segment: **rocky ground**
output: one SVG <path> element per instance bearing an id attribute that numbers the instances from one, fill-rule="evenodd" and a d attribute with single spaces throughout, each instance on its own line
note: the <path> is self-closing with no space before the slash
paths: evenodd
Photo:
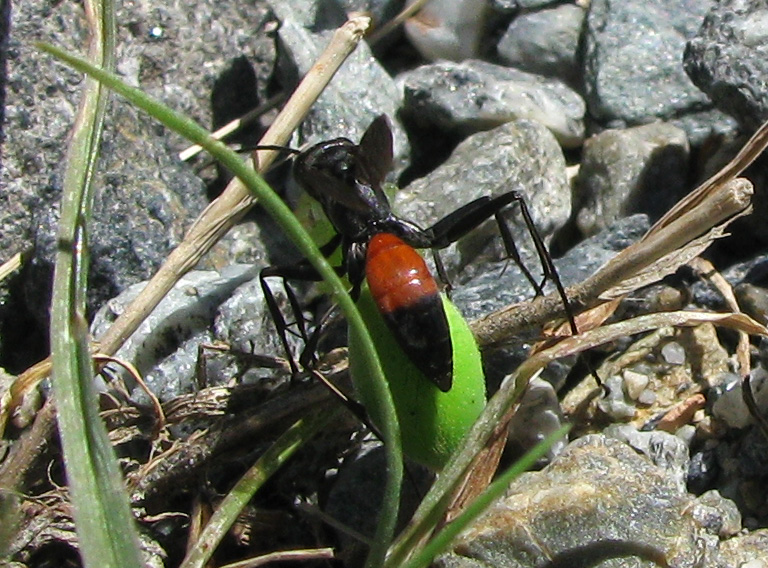
<path id="1" fill-rule="evenodd" d="M 371 45 L 361 45 L 314 106 L 291 144 L 296 147 L 342 136 L 358 141 L 375 116 L 386 113 L 395 134 L 395 211 L 425 227 L 479 196 L 521 191 L 566 287 L 576 285 L 645 233 L 669 208 L 729 160 L 768 117 L 768 2 L 659 0 L 579 3 L 526 0 L 433 1 L 424 14 Z M 610 342 L 579 358 L 555 361 L 533 382 L 511 430 L 507 461 L 564 421 L 575 424 L 570 437 L 551 448 L 548 465 L 515 481 L 502 501 L 460 538 L 451 553 L 436 560 L 440 566 L 585 566 L 768 567 L 768 439 L 756 420 L 768 401 L 766 349 L 758 335 L 739 353 L 737 333 L 705 323 L 695 327 L 666 327 Z M 154 565 L 176 566 L 182 559 L 193 501 L 213 506 L 291 418 L 335 401 L 316 384 L 296 384 L 252 355 L 283 355 L 256 276 L 263 265 L 295 262 L 296 253 L 262 211 L 253 210 L 173 290 L 117 355 L 135 365 L 163 406 L 169 427 L 163 440 L 150 438 L 148 400 L 140 387 L 128 382 L 123 393 L 104 385 L 104 409 L 114 411 L 110 425 L 131 479 Z M 81 53 L 87 34 L 81 4 L 30 0 L 3 8 L 3 134 L 0 175 L 0 261 L 22 252 L 22 267 L 0 282 L 0 361 L 5 383 L 48 354 L 48 313 L 65 149 L 79 97 L 81 76 L 34 48 L 39 39 Z M 125 79 L 212 130 L 294 87 L 350 11 L 370 10 L 376 22 L 385 22 L 400 10 L 402 1 L 252 1 L 244 4 L 195 1 L 155 4 L 125 3 L 118 6 L 117 69 Z M 177 156 L 188 144 L 116 96 L 109 109 L 96 181 L 89 302 L 94 338 L 99 338 L 178 243 L 195 218 L 226 183 L 226 175 L 199 156 L 185 163 Z M 264 488 L 217 560 L 221 563 L 280 549 L 337 546 L 338 565 L 355 566 L 363 545 L 324 522 L 325 514 L 365 535 L 371 532 L 383 476 L 381 449 L 355 420 L 348 420 L 306 449 Z M 766 160 L 760 157 L 744 174 L 754 184 L 753 213 L 735 221 L 704 255 L 726 279 L 718 286 L 711 267 L 694 261 L 624 298 L 610 321 L 667 310 L 733 311 L 724 290 L 758 323 L 766 324 Z M 534 296 L 529 283 L 504 256 L 494 223 L 488 223 L 442 254 L 454 288 L 453 299 L 469 321 Z M 32 498 L 58 491 L 64 476 L 50 447 L 23 474 L 25 525 L 8 543 L 8 559 L 26 566 L 76 565 L 74 529 L 65 507 L 45 508 Z M 540 327 L 485 351 L 489 392 L 516 369 L 542 332 Z M 539 260 L 517 206 L 504 212 L 526 265 L 538 274 Z M 39 402 L 29 400 L 29 412 L 16 414 L 2 445 L 6 464 L 32 424 Z M 138 480 L 152 453 L 172 447 L 188 451 Z M 291 203 L 301 201 L 287 168 L 276 169 L 270 179 Z M 271 110 L 231 142 L 248 145 L 256 142 L 277 111 Z M 322 291 L 306 288 L 303 299 L 312 318 L 325 306 Z M 757 412 L 743 403 L 744 352 Z M 326 338 L 322 351 L 344 344 L 343 330 Z M 591 368 L 606 384 L 598 397 Z M 415 468 L 413 477 L 428 484 L 430 475 Z M 409 482 L 405 510 L 417 499 Z M 233 355 L 204 345 L 226 345 Z M 9 478 L 0 464 L 0 488 Z M 258 411 L 268 418 L 255 426 Z"/>

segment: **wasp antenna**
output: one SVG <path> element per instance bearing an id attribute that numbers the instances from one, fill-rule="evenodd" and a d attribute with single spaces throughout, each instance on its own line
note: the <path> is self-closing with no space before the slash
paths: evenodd
<path id="1" fill-rule="evenodd" d="M 300 154 L 300 150 L 295 149 L 290 147 L 278 145 L 254 145 L 256 146 L 244 147 L 243 151 L 269 150 L 287 152 L 291 154 L 296 155 Z"/>

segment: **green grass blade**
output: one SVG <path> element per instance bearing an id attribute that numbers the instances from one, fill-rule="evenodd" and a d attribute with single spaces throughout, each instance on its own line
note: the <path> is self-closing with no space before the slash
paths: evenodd
<path id="1" fill-rule="evenodd" d="M 554 443 L 561 439 L 570 430 L 570 426 L 564 426 L 548 436 L 529 451 L 490 485 L 465 510 L 462 514 L 447 525 L 436 535 L 419 551 L 414 554 L 408 562 L 404 564 L 402 568 L 422 568 L 428 566 L 440 554 L 447 550 L 453 540 L 476 519 L 497 499 L 506 491 L 512 481 L 535 464 L 537 460 L 545 454 Z M 428 521 L 433 527 L 442 517 L 442 511 L 433 511 Z"/>
<path id="2" fill-rule="evenodd" d="M 383 423 L 379 425 L 385 440 L 388 475 L 375 539 L 366 566 L 377 566 L 382 565 L 395 528 L 403 470 L 399 427 L 390 392 L 382 373 L 377 354 L 367 330 L 359 313 L 340 279 L 318 249 L 314 242 L 282 200 L 271 190 L 262 177 L 222 143 L 212 138 L 208 132 L 193 121 L 158 102 L 139 90 L 126 84 L 116 75 L 94 66 L 85 60 L 46 44 L 37 44 L 40 48 L 65 61 L 73 67 L 94 77 L 173 130 L 202 147 L 240 179 L 258 198 L 260 203 L 281 227 L 294 244 L 330 286 L 334 299 L 343 311 L 350 325 L 358 329 L 363 339 L 363 348 L 370 367 L 377 370 L 373 374 L 379 378 L 368 388 L 377 393 L 377 399 L 383 407 Z"/>
<path id="3" fill-rule="evenodd" d="M 94 372 L 89 349 L 88 327 L 84 316 L 87 273 L 87 225 L 91 215 L 92 190 L 91 183 L 100 141 L 108 92 L 99 82 L 87 78 L 83 90 L 83 97 L 67 155 L 62 201 L 58 252 L 56 258 L 51 316 L 52 378 L 65 465 L 81 554 L 86 566 L 95 568 L 142 567 L 138 535 L 117 461 L 98 411 L 98 397 L 93 381 Z M 92 3 L 90 7 L 92 35 L 91 56 L 108 68 L 114 66 L 114 45 L 115 25 L 112 3 L 108 0 L 102 4 Z"/>

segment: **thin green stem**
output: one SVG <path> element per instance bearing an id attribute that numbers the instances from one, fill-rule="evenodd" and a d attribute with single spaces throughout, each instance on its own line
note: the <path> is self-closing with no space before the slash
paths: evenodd
<path id="1" fill-rule="evenodd" d="M 321 253 L 314 242 L 279 196 L 275 194 L 261 176 L 225 145 L 211 137 L 210 133 L 188 118 L 176 112 L 137 89 L 126 84 L 117 76 L 92 65 L 86 61 L 48 44 L 38 44 L 40 48 L 65 61 L 75 68 L 97 79 L 167 126 L 206 150 L 243 182 L 258 198 L 260 203 L 280 226 L 293 243 L 331 287 L 333 298 L 337 302 L 347 318 L 349 325 L 357 329 L 361 336 L 364 355 L 370 368 L 374 370 L 372 384 L 366 387 L 376 393 L 376 398 L 382 406 L 383 421 L 380 428 L 384 438 L 387 455 L 388 477 L 374 544 L 369 554 L 366 566 L 378 566 L 383 564 L 388 546 L 393 537 L 399 503 L 399 495 L 403 472 L 400 432 L 390 390 L 384 378 L 374 345 L 359 313 L 340 278 Z"/>

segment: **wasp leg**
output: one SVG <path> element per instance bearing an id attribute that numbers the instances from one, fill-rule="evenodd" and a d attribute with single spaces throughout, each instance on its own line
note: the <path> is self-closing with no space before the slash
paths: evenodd
<path id="1" fill-rule="evenodd" d="M 295 293 L 286 281 L 295 280 L 309 282 L 317 282 L 322 278 L 308 261 L 304 260 L 296 264 L 271 266 L 266 267 L 260 271 L 259 278 L 262 291 L 269 311 L 290 365 L 291 371 L 296 376 L 300 370 L 290 349 L 288 342 L 288 333 L 299 336 L 306 346 L 309 339 L 301 306 Z M 289 302 L 294 322 L 289 325 L 282 312 L 266 279 L 273 277 L 277 277 L 282 279 L 284 291 Z M 341 244 L 341 237 L 337 235 L 320 248 L 322 254 L 327 257 Z M 298 333 L 291 331 L 291 325 L 296 325 Z"/>
<path id="2" fill-rule="evenodd" d="M 438 278 L 438 279 L 442 285 L 442 290 L 450 300 L 453 286 L 448 275 L 441 258 L 438 249 L 431 249 L 434 263 Z"/>
<path id="3" fill-rule="evenodd" d="M 297 298 L 291 287 L 287 284 L 287 279 L 310 281 L 315 281 L 319 279 L 317 273 L 311 265 L 298 264 L 298 265 L 266 267 L 260 271 L 259 279 L 264 298 L 289 363 L 293 375 L 298 375 L 300 370 L 288 343 L 288 333 L 297 335 L 306 343 L 308 339 L 304 318 Z M 267 281 L 270 277 L 278 277 L 282 279 L 283 288 L 289 301 L 294 322 L 290 325 L 283 314 Z M 294 332 L 290 326 L 296 325 L 298 333 Z"/>
<path id="4" fill-rule="evenodd" d="M 579 334 L 574 314 L 569 301 L 564 287 L 562 283 L 553 261 L 540 234 L 536 228 L 524 197 L 516 192 L 511 192 L 515 194 L 515 200 L 520 207 L 522 216 L 536 248 L 544 274 L 541 286 L 549 279 L 553 282 L 559 296 L 561 297 L 566 315 L 573 335 Z M 499 222 L 504 222 L 499 217 Z"/>
<path id="5" fill-rule="evenodd" d="M 562 300 L 568 321 L 574 334 L 578 333 L 573 313 L 566 294 L 549 252 L 532 219 L 524 196 L 519 192 L 513 190 L 493 198 L 488 196 L 479 198 L 461 207 L 437 222 L 424 232 L 429 235 L 432 247 L 438 249 L 447 247 L 477 227 L 486 220 L 492 217 L 496 219 L 508 257 L 512 259 L 533 287 L 537 295 L 542 295 L 544 285 L 549 279 L 553 282 Z M 543 280 L 539 284 L 523 263 L 509 228 L 499 214 L 503 208 L 515 202 L 519 205 L 523 219 L 534 243 L 544 274 Z"/>

